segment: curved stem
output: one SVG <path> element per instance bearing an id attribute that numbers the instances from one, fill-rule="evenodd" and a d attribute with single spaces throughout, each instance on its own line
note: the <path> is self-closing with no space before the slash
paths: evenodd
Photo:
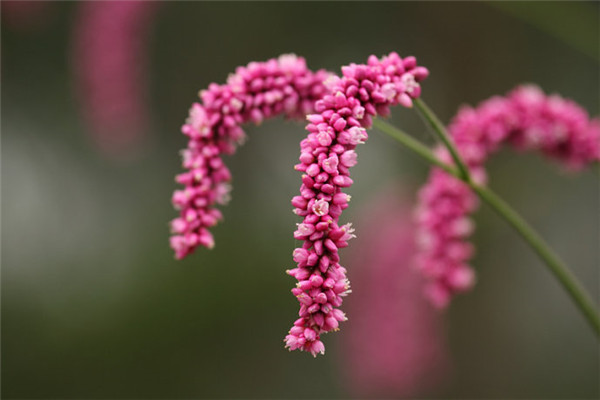
<path id="1" fill-rule="evenodd" d="M 521 236 L 534 250 L 547 266 L 568 293 L 584 315 L 598 336 L 600 336 L 600 317 L 595 309 L 594 303 L 578 281 L 564 263 L 552 250 L 529 224 L 506 203 L 497 195 L 488 188 L 474 184 L 468 185 L 489 205 L 517 231 Z"/>
<path id="2" fill-rule="evenodd" d="M 400 142 L 407 147 L 429 162 L 443 169 L 447 172 L 455 176 L 458 176 L 454 167 L 446 164 L 437 158 L 435 155 L 428 147 L 412 137 L 405 132 L 378 118 L 373 120 L 373 126 L 383 132 Z"/>
<path id="3" fill-rule="evenodd" d="M 428 124 L 432 127 L 435 133 L 449 151 L 461 175 L 461 179 L 466 182 L 470 181 L 470 176 L 469 171 L 459 154 L 457 149 L 454 144 L 444 125 L 440 121 L 428 106 L 419 98 L 412 101 L 416 106 L 418 110 L 423 116 L 427 120 Z"/>
<path id="4" fill-rule="evenodd" d="M 477 184 L 465 178 L 458 169 L 441 162 L 430 149 L 401 130 L 377 118 L 372 124 L 377 128 L 398 141 L 432 164 L 437 166 L 469 185 L 477 194 L 485 202 L 500 216 L 512 226 L 539 256 L 570 296 L 594 330 L 596 335 L 600 337 L 600 318 L 590 297 L 585 291 L 577 279 L 560 259 L 524 219 L 505 202 L 489 188 Z"/>

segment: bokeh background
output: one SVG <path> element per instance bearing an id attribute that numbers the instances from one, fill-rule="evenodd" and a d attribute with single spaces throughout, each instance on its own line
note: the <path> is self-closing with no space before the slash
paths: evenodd
<path id="1" fill-rule="evenodd" d="M 354 397 L 519 398 L 595 398 L 599 396 L 598 341 L 570 300 L 533 253 L 509 227 L 484 205 L 478 214 L 476 235 L 478 284 L 472 292 L 458 297 L 440 319 L 436 332 L 446 349 L 441 376 L 420 378 L 419 389 L 357 392 L 347 369 L 360 342 L 344 340 L 354 315 L 339 332 L 325 336 L 327 354 L 315 359 L 304 353 L 284 351 L 282 340 L 296 314 L 298 305 L 289 290 L 295 282 L 283 272 L 292 266 L 293 230 L 297 221 L 288 202 L 298 189 L 300 175 L 293 170 L 303 132 L 303 124 L 279 119 L 246 128 L 251 140 L 227 161 L 234 176 L 233 201 L 224 209 L 225 221 L 215 229 L 216 249 L 199 251 L 184 261 L 175 261 L 168 245 L 168 221 L 176 215 L 169 202 L 180 167 L 178 151 L 187 144 L 179 129 L 198 90 L 213 82 L 223 82 L 236 66 L 293 52 L 307 58 L 309 67 L 339 71 L 339 66 L 393 51 L 417 57 L 432 73 L 423 86 L 423 98 L 447 122 L 462 103 L 474 104 L 495 94 L 504 94 L 519 83 L 530 82 L 573 99 L 597 116 L 599 108 L 599 4 L 595 2 L 508 3 L 446 2 L 281 2 L 157 2 L 150 13 L 119 28 L 116 16 L 92 33 L 83 31 L 92 24 L 81 23 L 83 2 L 16 3 L 2 1 L 2 120 L 2 398 L 350 398 Z M 518 154 L 505 149 L 489 163 L 491 186 L 525 216 L 571 267 L 599 303 L 599 168 L 572 175 L 534 154 Z M 428 165 L 381 133 L 373 132 L 368 144 L 360 148 L 346 221 L 363 220 L 376 194 L 393 186 L 409 206 L 428 172 Z M 87 86 L 81 84 L 83 35 L 106 51 L 90 65 L 110 70 L 101 80 L 100 99 L 86 100 Z M 422 121 L 410 110 L 393 110 L 392 121 L 425 142 L 432 143 Z M 119 143 L 118 128 L 93 125 L 103 101 L 115 109 L 105 112 L 110 122 L 128 115 L 144 116 L 120 132 L 130 138 Z M 389 347 L 402 358 L 402 335 Z M 352 248 L 362 244 L 359 224 Z M 119 72 L 114 63 L 130 67 L 129 72 Z M 398 268 L 406 268 L 407 260 L 398 260 Z"/>

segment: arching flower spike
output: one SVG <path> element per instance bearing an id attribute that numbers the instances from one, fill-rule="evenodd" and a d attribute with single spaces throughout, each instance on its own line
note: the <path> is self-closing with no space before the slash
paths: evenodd
<path id="1" fill-rule="evenodd" d="M 314 104 L 325 92 L 324 82 L 330 74 L 323 70 L 315 72 L 308 70 L 304 59 L 291 54 L 264 62 L 253 62 L 244 67 L 238 67 L 224 85 L 210 84 L 207 90 L 200 91 L 201 103 L 193 103 L 182 131 L 189 139 L 187 148 L 182 151 L 183 166 L 187 171 L 175 177 L 177 182 L 184 185 L 184 189 L 175 191 L 172 200 L 175 208 L 180 210 L 180 216 L 171 222 L 172 235 L 170 242 L 177 259 L 181 259 L 191 253 L 200 245 L 211 249 L 214 245 L 214 239 L 209 229 L 223 217 L 215 205 L 228 203 L 231 175 L 221 158 L 223 154 L 234 154 L 237 145 L 244 140 L 245 134 L 241 126 L 249 121 L 259 125 L 264 119 L 282 115 L 292 118 L 299 118 L 314 110 Z"/>
<path id="2" fill-rule="evenodd" d="M 449 126 L 449 132 L 476 182 L 484 185 L 487 181 L 484 164 L 487 160 L 504 142 L 522 150 L 533 150 L 540 151 L 571 169 L 577 169 L 600 160 L 600 123 L 598 119 L 590 120 L 587 113 L 574 102 L 555 95 L 547 96 L 536 86 L 522 86 L 515 89 L 505 97 L 494 97 L 485 101 L 476 108 L 463 107 Z M 473 253 L 473 245 L 467 241 L 475 226 L 469 217 L 478 207 L 478 198 L 467 185 L 438 168 L 433 168 L 427 183 L 420 191 L 416 215 L 419 228 L 419 248 L 418 265 L 423 274 L 430 279 L 425 293 L 435 306 L 442 308 L 448 304 L 453 294 L 465 291 L 473 286 L 475 279 L 474 273 L 468 263 Z M 444 149 L 438 148 L 437 153 L 442 160 L 451 164 L 452 159 Z"/>

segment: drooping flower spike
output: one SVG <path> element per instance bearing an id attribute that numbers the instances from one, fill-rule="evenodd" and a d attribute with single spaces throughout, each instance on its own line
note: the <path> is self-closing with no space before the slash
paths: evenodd
<path id="1" fill-rule="evenodd" d="M 342 68 L 342 77 L 331 77 L 327 83 L 329 93 L 315 103 L 316 113 L 308 116 L 308 137 L 301 142 L 300 162 L 295 168 L 303 173 L 300 194 L 292 199 L 295 213 L 303 218 L 293 236 L 303 242 L 302 246 L 294 250 L 293 257 L 298 266 L 287 273 L 299 281 L 292 291 L 300 303 L 299 317 L 284 340 L 290 350 L 300 349 L 315 354 L 324 352 L 324 346 L 320 338 L 322 333 L 337 330 L 340 322 L 347 318 L 339 308 L 342 303 L 342 297 L 349 293 L 349 283 L 346 277 L 346 269 L 341 266 L 338 249 L 348 246 L 348 240 L 353 237 L 351 224 L 339 225 L 339 219 L 350 198 L 343 190 L 353 184 L 349 171 L 357 162 L 355 150 L 357 145 L 366 141 L 368 137 L 366 128 L 370 128 L 374 115 L 388 115 L 390 106 L 400 104 L 406 107 L 412 106 L 412 100 L 420 95 L 419 82 L 428 76 L 427 68 L 418 66 L 414 57 L 401 58 L 398 54 L 392 53 L 381 59 L 371 55 L 366 65 L 351 64 Z"/>
<path id="2" fill-rule="evenodd" d="M 209 229 L 223 217 L 215 205 L 227 203 L 229 196 L 231 174 L 221 158 L 222 154 L 234 154 L 237 145 L 243 141 L 245 134 L 240 126 L 249 122 L 260 123 L 265 119 L 281 115 L 293 118 L 301 118 L 314 110 L 315 101 L 322 98 L 326 90 L 323 82 L 331 75 L 323 70 L 313 72 L 308 69 L 303 58 L 289 54 L 263 62 L 253 62 L 244 67 L 238 67 L 235 73 L 230 75 L 225 85 L 211 84 L 208 89 L 200 92 L 202 103 L 194 103 L 181 132 L 189 138 L 187 149 L 182 151 L 183 166 L 187 171 L 177 176 L 176 181 L 186 187 L 182 190 L 175 190 L 172 199 L 173 205 L 180 210 L 180 216 L 171 222 L 172 237 L 170 243 L 178 260 L 191 253 L 200 245 L 211 249 L 214 245 L 214 239 Z"/>
<path id="3" fill-rule="evenodd" d="M 500 148 L 500 144 L 507 143 L 521 150 L 537 150 L 560 162 L 570 169 L 576 169 L 600 160 L 600 123 L 598 119 L 590 120 L 587 113 L 574 102 L 555 95 L 547 96 L 536 86 L 522 86 L 516 88 L 505 97 L 494 97 L 481 103 L 477 108 L 463 107 L 449 126 L 449 131 L 461 156 L 471 171 L 471 175 L 477 183 L 485 184 L 487 180 L 484 165 L 488 157 Z M 474 283 L 474 273 L 468 263 L 473 253 L 473 246 L 467 241 L 475 226 L 469 217 L 478 207 L 478 198 L 464 183 L 438 168 L 433 168 L 427 183 L 420 191 L 416 216 L 419 228 L 419 247 L 418 266 L 429 280 L 425 293 L 435 306 L 442 308 L 448 304 L 453 294 L 468 290 Z M 442 160 L 451 163 L 452 159 L 444 149 L 438 148 L 437 153 Z"/>
<path id="4" fill-rule="evenodd" d="M 151 1 L 91 1 L 78 4 L 74 28 L 71 59 L 74 76 L 74 86 L 82 108 L 83 118 L 94 143 L 101 152 L 108 156 L 117 158 L 130 157 L 142 148 L 147 136 L 149 113 L 145 101 L 147 97 L 148 48 L 149 32 L 160 3 Z"/>

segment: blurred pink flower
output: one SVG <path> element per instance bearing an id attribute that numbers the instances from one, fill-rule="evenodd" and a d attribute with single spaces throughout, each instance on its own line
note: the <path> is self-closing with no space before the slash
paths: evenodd
<path id="1" fill-rule="evenodd" d="M 147 139 L 149 115 L 146 102 L 148 94 L 148 46 L 149 32 L 158 3 L 153 1 L 86 1 L 78 4 L 75 19 L 71 60 L 74 76 L 74 84 L 86 127 L 98 149 L 110 157 L 131 158 L 140 152 Z"/>
<path id="2" fill-rule="evenodd" d="M 409 203 L 402 201 L 402 192 L 398 190 L 387 190 L 378 194 L 359 212 L 357 226 L 361 234 L 347 256 L 347 264 L 353 279 L 353 294 L 347 301 L 347 312 L 353 323 L 346 326 L 341 338 L 339 357 L 341 371 L 349 394 L 362 398 L 376 397 L 380 398 L 413 397 L 431 390 L 441 383 L 448 369 L 448 358 L 441 315 L 433 308 L 421 294 L 424 280 L 412 264 L 416 249 L 414 238 L 415 225 L 412 221 Z"/>
<path id="3" fill-rule="evenodd" d="M 540 151 L 549 157 L 557 160 L 570 169 L 578 169 L 600 160 L 600 123 L 598 119 L 591 120 L 585 110 L 574 102 L 556 95 L 547 95 L 536 86 L 519 86 L 504 97 L 497 96 L 483 102 L 477 108 L 463 107 L 450 124 L 449 131 L 476 182 L 485 184 L 487 180 L 484 165 L 488 158 L 505 143 L 511 144 L 518 149 Z M 419 266 L 430 282 L 426 289 L 426 294 L 437 307 L 446 307 L 453 294 L 467 290 L 475 283 L 474 273 L 468 263 L 473 253 L 473 246 L 467 240 L 475 227 L 469 217 L 478 207 L 478 199 L 467 185 L 438 168 L 432 168 L 428 183 L 420 190 L 417 217 L 419 228 Z M 437 153 L 441 160 L 451 163 L 451 158 L 445 149 L 438 148 Z"/>

